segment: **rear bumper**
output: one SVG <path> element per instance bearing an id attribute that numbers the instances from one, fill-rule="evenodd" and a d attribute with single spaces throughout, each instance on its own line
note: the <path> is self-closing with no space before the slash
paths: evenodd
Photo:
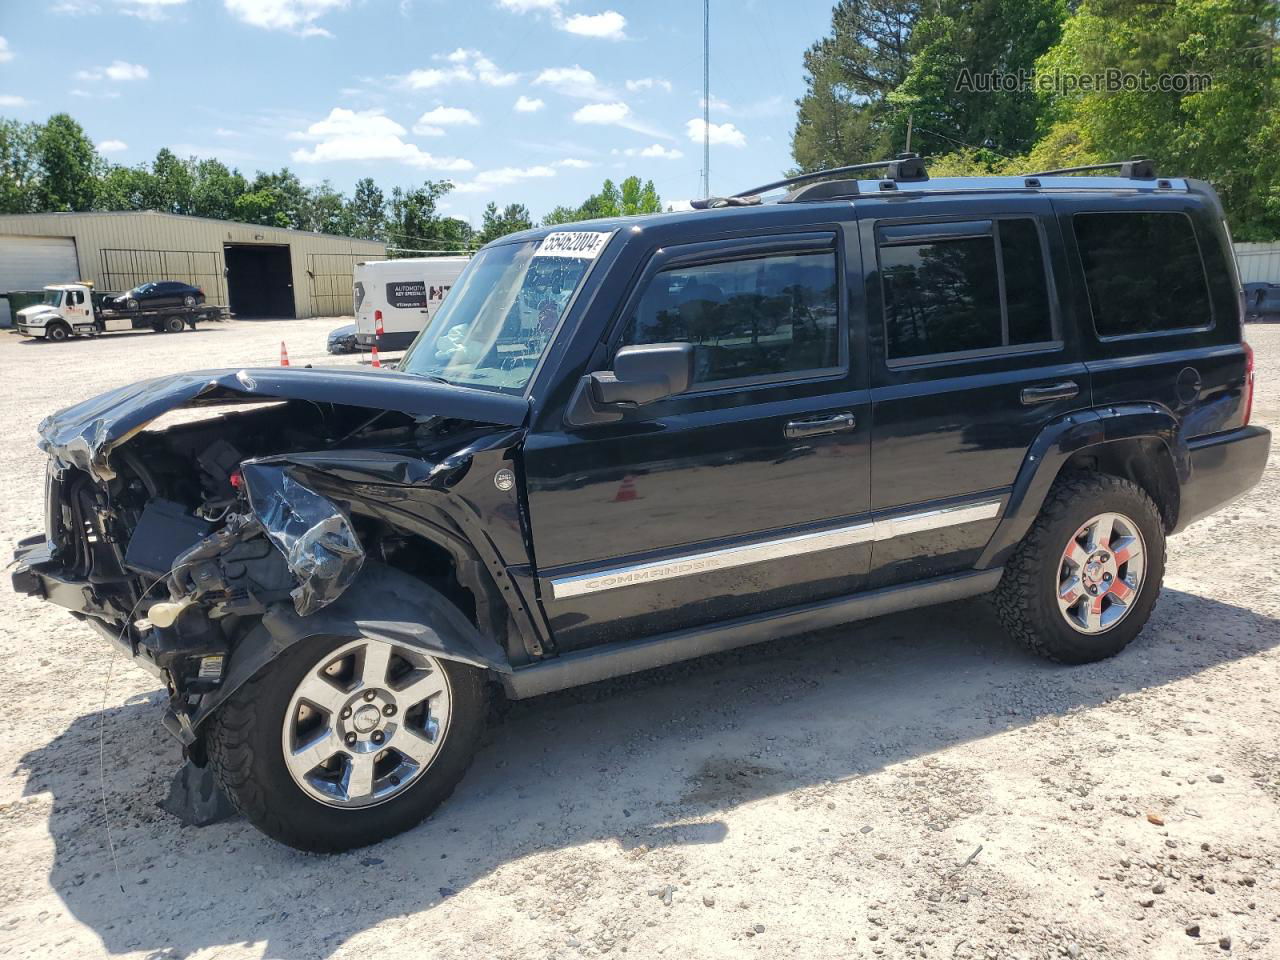
<path id="1" fill-rule="evenodd" d="M 1175 532 L 1220 509 L 1244 494 L 1260 480 L 1267 463 L 1271 441 L 1270 431 L 1258 425 L 1188 441 L 1191 465 L 1190 478 L 1182 487 L 1179 514 Z"/>
<path id="2" fill-rule="evenodd" d="M 417 335 L 417 331 L 401 331 L 399 332 L 385 332 L 380 336 L 361 332 L 357 332 L 356 339 L 361 348 L 367 350 L 376 345 L 379 350 L 389 351 L 406 349 L 412 342 Z"/>

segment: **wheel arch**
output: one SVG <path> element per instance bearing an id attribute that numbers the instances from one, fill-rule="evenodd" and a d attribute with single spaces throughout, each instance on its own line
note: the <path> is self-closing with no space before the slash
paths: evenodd
<path id="1" fill-rule="evenodd" d="M 1119 476 L 1140 485 L 1157 504 L 1167 533 L 1176 527 L 1182 486 L 1190 476 L 1190 455 L 1176 418 L 1166 407 L 1143 402 L 1072 413 L 1045 427 L 1030 448 L 1013 485 L 1004 516 L 975 566 L 980 569 L 1002 565 L 1033 523 L 1054 483 L 1063 475 L 1074 471 L 1092 471 Z"/>
<path id="2" fill-rule="evenodd" d="M 365 636 L 392 641 L 419 649 L 433 656 L 470 665 L 500 675 L 513 670 L 504 650 L 493 640 L 482 635 L 453 602 L 421 580 L 386 564 L 368 560 L 355 580 L 337 600 L 305 618 L 297 614 L 289 604 L 275 604 L 242 637 L 231 654 L 227 675 L 216 691 L 205 695 L 186 723 L 171 712 L 165 717 L 165 725 L 186 745 L 197 760 L 203 757 L 199 745 L 203 725 L 230 697 L 261 670 L 298 643 L 314 637 Z"/>

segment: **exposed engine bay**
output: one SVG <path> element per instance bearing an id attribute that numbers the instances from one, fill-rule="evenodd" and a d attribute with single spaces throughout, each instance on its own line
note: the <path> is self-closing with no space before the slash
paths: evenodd
<path id="1" fill-rule="evenodd" d="M 260 666 L 307 630 L 299 625 L 341 598 L 370 560 L 439 586 L 490 636 L 500 636 L 507 617 L 493 605 L 481 562 L 448 540 L 455 488 L 477 453 L 509 447 L 520 433 L 509 422 L 522 413 L 506 397 L 491 405 L 497 424 L 430 413 L 421 407 L 448 407 L 434 385 L 409 377 L 374 378 L 378 397 L 351 396 L 352 404 L 310 398 L 314 388 L 342 398 L 340 373 L 299 371 L 183 375 L 135 385 L 127 398 L 108 394 L 56 414 L 41 425 L 41 445 L 49 454 L 45 535 L 22 542 L 18 583 L 73 611 L 165 679 L 172 704 L 166 723 L 187 744 L 195 741 L 194 725 L 222 695 L 241 646 L 254 646 L 238 673 Z M 174 408 L 248 402 L 251 408 L 219 412 L 164 427 L 153 422 Z M 471 637 L 462 641 L 460 658 L 482 665 L 506 664 L 506 656 Z M 430 549 L 396 520 L 396 511 L 426 526 L 439 525 L 446 548 Z M 278 381 L 254 397 L 261 375 Z M 385 390 L 404 379 L 402 399 Z M 388 617 L 411 629 L 408 612 Z"/>

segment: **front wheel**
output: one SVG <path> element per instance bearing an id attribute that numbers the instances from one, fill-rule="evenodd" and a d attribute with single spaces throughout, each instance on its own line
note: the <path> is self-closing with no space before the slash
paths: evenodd
<path id="1" fill-rule="evenodd" d="M 218 710 L 209 738 L 209 757 L 221 784 L 237 808 L 258 828 L 281 843 L 308 851 L 337 852 L 377 842 L 415 826 L 449 796 L 469 765 L 484 724 L 485 701 L 481 670 L 431 656 L 417 649 L 366 637 L 310 639 L 299 643 L 263 669 Z"/>
<path id="2" fill-rule="evenodd" d="M 1066 664 L 1088 663 L 1117 654 L 1135 638 L 1147 621 L 1161 588 L 1165 562 L 1165 533 L 1160 513 L 1147 493 L 1131 481 L 1110 475 L 1080 473 L 1057 482 L 1035 522 L 1010 559 L 994 596 L 997 611 L 1008 632 L 1040 655 Z"/>
<path id="3" fill-rule="evenodd" d="M 61 342 L 67 340 L 70 336 L 70 329 L 64 324 L 60 322 L 55 322 L 47 326 L 46 331 L 46 339 L 51 342 Z"/>

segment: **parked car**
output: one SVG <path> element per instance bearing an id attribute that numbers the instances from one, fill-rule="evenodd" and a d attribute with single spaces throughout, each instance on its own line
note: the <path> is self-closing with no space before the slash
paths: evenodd
<path id="1" fill-rule="evenodd" d="M 327 339 L 327 351 L 331 354 L 347 354 L 358 352 L 360 348 L 356 335 L 356 325 L 353 323 L 340 326 L 330 332 Z"/>
<path id="2" fill-rule="evenodd" d="M 1261 320 L 1280 319 L 1280 284 L 1267 282 L 1253 282 L 1244 284 L 1247 320 Z"/>
<path id="3" fill-rule="evenodd" d="M 233 369 L 158 377 L 66 408 L 41 423 L 40 444 L 50 457 L 46 529 L 18 545 L 14 588 L 63 606 L 162 677 L 170 696 L 164 723 L 254 825 L 287 845 L 336 851 L 386 838 L 415 824 L 450 795 L 477 749 L 490 694 L 529 697 L 752 643 L 926 605 L 989 594 L 1007 631 L 1039 653 L 1068 665 L 1114 656 L 1143 630 L 1162 585 L 1166 538 L 1246 492 L 1263 474 L 1271 434 L 1250 422 L 1254 359 L 1241 337 L 1240 291 L 1218 196 L 1203 181 L 1157 178 L 1143 162 L 1106 174 L 930 180 L 916 157 L 886 163 L 882 179 L 832 179 L 867 166 L 796 177 L 681 212 L 524 231 L 490 243 L 474 258 L 397 370 Z M 197 405 L 207 416 L 158 430 L 141 429 L 168 410 Z M 217 403 L 261 407 L 212 417 Z"/>
<path id="4" fill-rule="evenodd" d="M 103 305 L 110 309 L 132 311 L 140 309 L 151 309 L 176 306 L 193 307 L 205 303 L 205 294 L 201 288 L 189 284 L 173 281 L 146 282 L 124 293 L 116 295 Z"/>

